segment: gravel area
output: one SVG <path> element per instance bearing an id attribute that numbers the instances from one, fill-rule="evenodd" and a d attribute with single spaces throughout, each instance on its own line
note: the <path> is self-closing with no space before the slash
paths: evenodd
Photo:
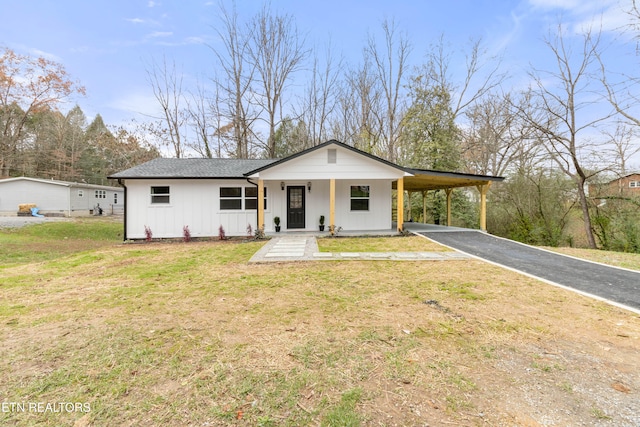
<path id="1" fill-rule="evenodd" d="M 0 216 L 0 228 L 17 228 L 22 227 L 28 225 L 37 224 L 47 222 L 68 220 L 68 218 L 60 217 L 46 217 L 42 218 L 36 217 L 17 217 L 19 216 L 11 217 L 6 217 Z"/>

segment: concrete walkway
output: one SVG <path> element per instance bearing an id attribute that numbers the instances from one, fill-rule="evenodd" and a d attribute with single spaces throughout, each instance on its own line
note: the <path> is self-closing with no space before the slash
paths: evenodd
<path id="1" fill-rule="evenodd" d="M 336 253 L 320 252 L 317 243 L 315 236 L 307 235 L 289 235 L 285 236 L 274 237 L 257 252 L 248 262 L 253 263 L 280 262 L 287 261 L 364 260 L 422 261 L 434 261 L 467 259 L 471 256 L 458 252 L 344 252 Z"/>

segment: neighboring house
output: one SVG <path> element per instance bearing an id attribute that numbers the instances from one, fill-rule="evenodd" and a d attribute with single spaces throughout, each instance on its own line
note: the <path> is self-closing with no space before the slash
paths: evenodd
<path id="1" fill-rule="evenodd" d="M 68 216 L 75 216 L 90 215 L 99 203 L 105 214 L 124 213 L 124 188 L 106 186 L 24 177 L 16 177 L 14 178 L 0 179 L 0 215 L 17 215 L 19 204 L 35 204 L 42 214 L 52 214 Z"/>
<path id="2" fill-rule="evenodd" d="M 275 230 L 274 217 L 280 217 L 283 231 L 317 231 L 320 215 L 325 217 L 327 229 L 332 225 L 347 230 L 367 231 L 401 229 L 404 221 L 403 209 L 396 211 L 394 220 L 393 196 L 395 188 L 399 205 L 404 206 L 404 191 L 419 191 L 470 186 L 477 186 L 481 194 L 481 212 L 485 213 L 486 191 L 492 182 L 504 179 L 499 177 L 417 170 L 402 167 L 339 142 L 333 140 L 280 160 L 202 159 L 175 159 L 159 158 L 110 176 L 125 187 L 125 239 L 144 239 L 146 226 L 157 238 L 173 238 L 183 236 L 183 227 L 188 226 L 192 237 L 217 236 L 221 225 L 227 236 L 246 235 L 249 227 L 254 231 L 262 225 L 267 233 Z M 485 230 L 486 218 L 481 215 L 481 228 Z"/>
<path id="3" fill-rule="evenodd" d="M 589 196 L 598 199 L 604 199 L 614 197 L 640 197 L 640 173 L 634 173 L 600 184 L 589 184 Z"/>

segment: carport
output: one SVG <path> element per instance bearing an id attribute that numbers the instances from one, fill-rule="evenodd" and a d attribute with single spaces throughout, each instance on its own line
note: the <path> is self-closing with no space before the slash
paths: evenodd
<path id="1" fill-rule="evenodd" d="M 397 206 L 403 209 L 397 209 L 397 225 L 399 230 L 403 230 L 404 218 L 404 193 L 420 192 L 424 195 L 427 191 L 438 190 L 444 190 L 446 194 L 446 211 L 447 225 L 451 225 L 451 196 L 453 188 L 470 187 L 474 187 L 478 190 L 480 197 L 479 201 L 480 207 L 480 213 L 479 226 L 481 230 L 486 231 L 487 193 L 492 183 L 503 181 L 503 177 L 450 172 L 405 168 L 406 176 L 396 181 L 393 188 L 397 190 Z M 426 197 L 423 197 L 423 211 L 426 211 Z"/>

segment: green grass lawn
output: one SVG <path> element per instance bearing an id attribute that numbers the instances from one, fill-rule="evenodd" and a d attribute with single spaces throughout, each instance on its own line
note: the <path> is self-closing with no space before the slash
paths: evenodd
<path id="1" fill-rule="evenodd" d="M 19 228 L 8 228 L 0 229 L 0 269 L 25 263 L 46 261 L 77 252 L 101 247 L 122 241 L 123 226 L 121 221 L 115 221 L 111 218 L 86 218 L 31 225 Z"/>
<path id="2" fill-rule="evenodd" d="M 334 238 L 330 237 L 318 238 L 317 240 L 320 251 L 325 252 L 437 252 L 450 251 L 450 249 L 424 238 L 417 236 L 394 236 L 392 237 L 358 237 L 354 238 L 344 237 Z"/>
<path id="3" fill-rule="evenodd" d="M 541 395 L 554 395 L 556 407 L 572 415 L 558 424 L 594 422 L 593 413 L 606 414 L 598 399 L 577 394 L 581 388 L 599 390 L 596 383 L 584 385 L 583 372 L 615 367 L 622 360 L 630 373 L 640 368 L 640 361 L 625 355 L 639 352 L 640 320 L 624 311 L 476 260 L 425 262 L 309 262 L 248 265 L 247 261 L 265 242 L 216 241 L 121 244 L 119 223 L 73 221 L 0 232 L 2 242 L 13 243 L 13 256 L 0 273 L 0 396 L 3 402 L 73 402 L 90 405 L 90 412 L 0 412 L 0 425 L 43 426 L 183 425 L 204 426 L 237 425 L 275 426 L 440 425 L 509 425 L 539 412 L 535 398 L 507 411 L 501 404 L 507 396 L 512 403 L 525 390 L 540 390 Z M 320 246 L 330 251 L 437 250 L 426 238 L 394 238 L 381 239 L 325 239 Z M 547 362 L 550 352 L 563 356 Z"/>

